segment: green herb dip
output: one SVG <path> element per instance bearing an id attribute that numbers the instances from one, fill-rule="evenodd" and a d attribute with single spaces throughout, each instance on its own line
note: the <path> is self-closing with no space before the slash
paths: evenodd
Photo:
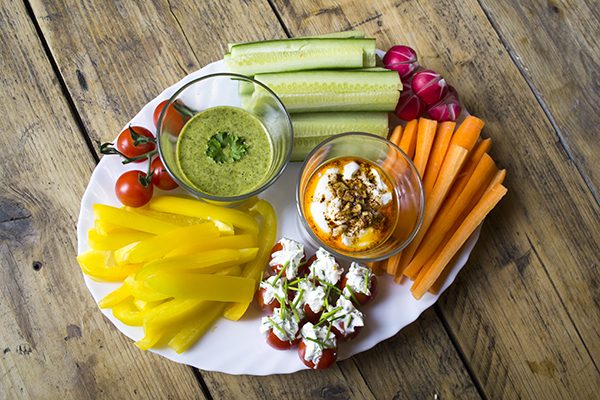
<path id="1" fill-rule="evenodd" d="M 177 158 L 181 170 L 195 188 L 204 193 L 216 196 L 235 196 L 247 193 L 260 186 L 267 174 L 271 165 L 273 157 L 273 147 L 269 136 L 263 124 L 252 114 L 242 109 L 226 106 L 221 106 L 208 109 L 196 115 L 186 123 L 180 134 L 177 145 Z M 218 163 L 206 154 L 209 139 L 220 131 L 243 138 L 248 147 L 239 161 Z M 226 154 L 229 149 L 225 148 Z"/>

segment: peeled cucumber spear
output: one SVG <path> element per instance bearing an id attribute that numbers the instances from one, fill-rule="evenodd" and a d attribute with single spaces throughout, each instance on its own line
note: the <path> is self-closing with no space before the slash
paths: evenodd
<path id="1" fill-rule="evenodd" d="M 264 84 L 276 93 L 290 113 L 317 112 L 362 111 L 394 111 L 399 99 L 402 84 L 397 71 L 384 70 L 364 71 L 358 70 L 346 71 L 318 70 L 316 71 L 286 72 L 282 73 L 260 74 L 256 75 L 254 79 Z"/>

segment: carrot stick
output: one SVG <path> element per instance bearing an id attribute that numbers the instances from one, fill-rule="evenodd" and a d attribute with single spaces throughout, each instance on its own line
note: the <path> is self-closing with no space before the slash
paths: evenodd
<path id="1" fill-rule="evenodd" d="M 463 165 L 467 155 L 467 150 L 457 145 L 452 145 L 448 151 L 439 174 L 439 178 L 433 188 L 432 192 L 426 200 L 424 215 L 420 228 L 417 234 L 403 251 L 399 264 L 396 271 L 395 280 L 397 284 L 421 242 L 425 234 L 433 220 L 456 176 Z"/>
<path id="2" fill-rule="evenodd" d="M 402 126 L 400 125 L 399 125 L 395 127 L 389 139 L 390 141 L 398 146 L 400 145 L 400 141 L 402 136 L 403 130 Z"/>
<path id="3" fill-rule="evenodd" d="M 419 120 L 415 119 L 408 122 L 405 127 L 399 146 L 402 151 L 412 160 L 414 156 L 416 145 L 417 134 L 418 128 L 418 121 Z"/>
<path id="4" fill-rule="evenodd" d="M 417 141 L 415 150 L 415 154 L 413 162 L 421 177 L 423 177 L 435 136 L 437 127 L 437 121 L 424 118 L 420 118 L 418 124 Z"/>
<path id="5" fill-rule="evenodd" d="M 448 277 L 453 270 L 460 256 L 461 252 L 460 250 L 453 258 L 449 263 L 447 267 L 443 269 L 442 273 L 440 275 L 433 285 L 430 287 L 428 291 L 436 296 L 440 291 L 444 285 Z"/>
<path id="6" fill-rule="evenodd" d="M 429 227 L 417 251 L 410 262 L 405 273 L 410 276 L 421 269 L 432 255 L 454 224 L 465 210 L 470 211 L 468 207 L 473 199 L 477 201 L 483 196 L 484 192 L 487 188 L 489 183 L 498 171 L 493 160 L 488 154 L 485 153 L 464 189 L 452 206 L 453 207 L 442 207 Z"/>
<path id="7" fill-rule="evenodd" d="M 374 274 L 378 276 L 382 275 L 383 271 L 382 264 L 383 266 L 384 261 L 379 261 L 375 262 L 371 262 L 366 264 L 367 268 L 370 268 Z"/>
<path id="8" fill-rule="evenodd" d="M 425 197 L 427 197 L 433 187 L 439 173 L 439 170 L 443 161 L 455 128 L 455 122 L 449 121 L 445 121 L 438 125 L 430 157 L 424 172 L 423 182 Z"/>
<path id="9" fill-rule="evenodd" d="M 446 245 L 440 254 L 417 285 L 413 289 L 413 296 L 419 301 L 422 297 L 441 274 L 442 271 L 458 251 L 464 244 L 477 227 L 507 192 L 506 188 L 499 183 L 488 192 L 484 196 L 471 211 Z"/>
<path id="10" fill-rule="evenodd" d="M 399 262 L 401 258 L 402 251 L 400 251 L 400 252 L 391 257 L 387 260 L 386 268 L 386 272 L 391 276 L 395 277 Z"/>
<path id="11" fill-rule="evenodd" d="M 488 153 L 491 148 L 492 141 L 488 138 L 477 143 L 469 155 L 462 170 L 457 177 L 455 182 L 449 192 L 447 198 L 446 202 L 450 208 L 462 191 L 482 158 L 483 154 Z"/>
<path id="12" fill-rule="evenodd" d="M 473 149 L 478 139 L 484 124 L 482 120 L 473 116 L 469 115 L 458 128 L 452 138 L 451 144 L 456 144 L 464 148 L 469 152 Z"/>

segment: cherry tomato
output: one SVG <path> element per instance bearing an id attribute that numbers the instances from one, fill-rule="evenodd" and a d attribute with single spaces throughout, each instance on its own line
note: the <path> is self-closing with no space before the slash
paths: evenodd
<path id="1" fill-rule="evenodd" d="M 130 171 L 126 172 L 119 177 L 116 183 L 115 188 L 116 196 L 123 205 L 133 207 L 139 207 L 144 205 L 149 202 L 153 194 L 153 185 L 150 183 L 146 188 L 139 182 L 139 174 L 146 178 L 146 173 L 135 170 Z"/>
<path id="2" fill-rule="evenodd" d="M 147 143 L 136 146 L 134 145 L 129 127 L 122 131 L 118 137 L 116 145 L 117 149 L 126 156 L 131 158 L 143 155 L 155 149 L 157 144 L 153 143 Z M 131 126 L 131 129 L 138 134 L 152 139 L 154 136 L 148 129 L 138 126 Z M 134 162 L 141 162 L 146 161 L 146 157 L 141 159 Z"/>
<path id="3" fill-rule="evenodd" d="M 281 308 L 281 305 L 278 299 L 275 297 L 268 302 L 265 302 L 265 295 L 266 289 L 261 287 L 256 293 L 255 297 L 257 302 L 262 310 L 268 313 L 273 313 L 275 308 Z"/>
<path id="4" fill-rule="evenodd" d="M 331 330 L 336 336 L 339 341 L 347 342 L 353 339 L 358 336 L 363 327 L 359 326 L 355 327 L 353 331 L 345 330 L 345 320 L 339 323 L 339 328 L 334 324 L 331 325 Z"/>
<path id="5" fill-rule="evenodd" d="M 318 312 L 314 312 L 308 303 L 304 305 L 303 311 L 307 321 L 312 323 L 313 325 L 318 323 L 322 314 L 323 309 L 319 310 Z"/>
<path id="6" fill-rule="evenodd" d="M 299 338 L 289 341 L 283 341 L 277 336 L 272 329 L 266 340 L 267 344 L 274 348 L 278 350 L 289 350 L 291 349 L 300 343 L 301 339 Z"/>
<path id="7" fill-rule="evenodd" d="M 369 291 L 371 295 L 366 295 L 365 293 L 361 293 L 357 291 L 353 291 L 354 296 L 351 298 L 352 302 L 357 308 L 365 305 L 371 302 L 375 297 L 378 291 L 378 282 L 376 277 L 373 273 L 369 273 L 370 285 Z M 347 277 L 343 277 L 340 288 L 343 292 L 347 282 Z"/>
<path id="8" fill-rule="evenodd" d="M 298 349 L 298 353 L 300 358 L 304 364 L 310 368 L 318 370 L 322 370 L 327 369 L 335 363 L 337 359 L 337 348 L 327 348 L 323 349 L 323 352 L 316 365 L 312 360 L 310 361 L 305 360 L 306 343 L 303 340 L 299 345 Z"/>
<path id="9" fill-rule="evenodd" d="M 152 184 L 157 187 L 161 189 L 166 191 L 176 189 L 179 185 L 174 180 L 165 167 L 159 156 L 152 161 L 151 166 L 151 170 L 153 171 L 152 180 Z"/>
<path id="10" fill-rule="evenodd" d="M 297 277 L 304 277 L 309 271 L 305 262 L 306 260 L 306 256 L 303 256 L 301 260 L 302 265 L 299 266 L 298 270 Z M 273 247 L 270 253 L 269 264 L 273 258 L 273 254 L 283 249 L 283 245 L 278 242 Z M 274 273 L 278 275 L 282 268 L 283 270 L 283 265 L 279 264 L 269 266 Z M 286 272 L 284 271 L 281 276 L 286 277 Z"/>
<path id="11" fill-rule="evenodd" d="M 178 136 L 189 117 L 181 115 L 173 106 L 172 103 L 167 110 L 165 115 L 163 119 L 163 127 L 162 131 L 170 134 L 174 136 Z M 153 116 L 154 124 L 158 129 L 158 120 L 160 115 L 168 100 L 164 100 L 157 106 L 154 112 Z M 177 103 L 183 106 L 183 104 L 178 100 L 176 100 Z"/>

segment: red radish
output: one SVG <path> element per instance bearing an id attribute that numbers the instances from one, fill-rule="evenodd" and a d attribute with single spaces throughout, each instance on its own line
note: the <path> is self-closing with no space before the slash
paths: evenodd
<path id="1" fill-rule="evenodd" d="M 453 87 L 449 85 L 447 94 L 441 101 L 436 104 L 428 106 L 427 110 L 430 117 L 435 120 L 439 122 L 450 121 L 455 121 L 458 117 L 461 111 L 461 107 L 460 102 L 457 91 Z"/>
<path id="2" fill-rule="evenodd" d="M 426 104 L 431 105 L 438 103 L 448 93 L 448 85 L 445 80 L 441 75 L 434 71 L 430 70 L 424 70 L 415 74 L 412 80 L 412 88 L 415 94 L 421 98 Z"/>
<path id="3" fill-rule="evenodd" d="M 411 82 L 403 82 L 403 90 L 396 108 L 394 112 L 398 117 L 406 121 L 409 121 L 420 117 L 426 111 L 426 105 L 421 98 L 420 98 L 413 92 Z"/>
<path id="4" fill-rule="evenodd" d="M 415 72 L 418 69 L 419 65 L 417 61 L 417 54 L 411 47 L 398 45 L 393 47 L 383 56 L 383 61 L 385 68 L 392 70 L 398 71 L 401 79 L 404 80 L 409 79 Z"/>

